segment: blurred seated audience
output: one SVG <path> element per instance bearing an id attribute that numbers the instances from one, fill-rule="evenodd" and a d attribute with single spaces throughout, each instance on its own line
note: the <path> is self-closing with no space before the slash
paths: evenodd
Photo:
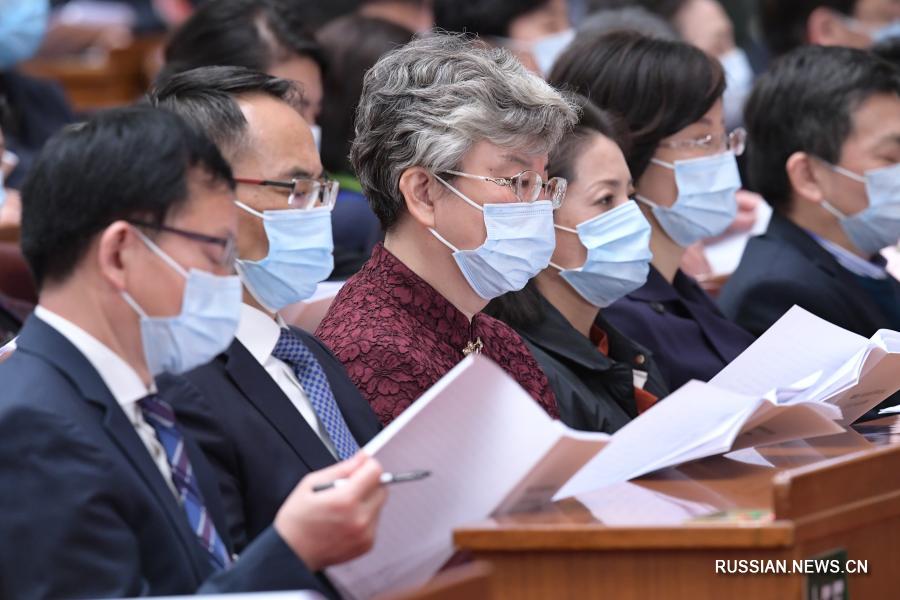
<path id="1" fill-rule="evenodd" d="M 7 115 L 0 124 L 4 132 L 6 148 L 16 154 L 19 166 L 4 180 L 7 187 L 18 189 L 38 153 L 47 139 L 62 127 L 74 119 L 61 89 L 56 84 L 27 76 L 17 70 L 18 65 L 32 57 L 41 45 L 46 32 L 48 16 L 48 0 L 19 0 L 4 6 L 0 14 L 0 102 L 5 103 Z"/>
<path id="2" fill-rule="evenodd" d="M 384 424 L 389 423 L 468 354 L 480 352 L 508 371 L 553 418 L 560 414 L 549 382 L 522 339 L 507 325 L 480 312 L 492 298 L 520 289 L 549 263 L 555 243 L 552 212 L 565 196 L 565 182 L 547 177 L 548 153 L 576 121 L 575 107 L 539 77 L 527 71 L 507 50 L 487 48 L 462 36 L 437 34 L 411 43 L 384 56 L 365 76 L 350 161 L 387 235 L 362 270 L 344 285 L 316 333 L 330 347 Z"/>
<path id="3" fill-rule="evenodd" d="M 528 68 L 536 73 L 547 74 L 556 58 L 574 37 L 571 27 L 567 0 L 434 0 L 435 26 L 440 30 L 478 35 L 485 42 L 507 48 Z"/>
<path id="4" fill-rule="evenodd" d="M 620 8 L 605 8 L 589 14 L 578 26 L 577 35 L 602 35 L 614 31 L 633 31 L 651 37 L 674 40 L 679 39 L 679 34 L 666 20 L 640 6 L 627 6 Z"/>
<path id="5" fill-rule="evenodd" d="M 632 198 L 633 184 L 621 147 L 627 148 L 627 131 L 616 117 L 593 106 L 586 98 L 576 96 L 581 112 L 577 126 L 550 154 L 549 175 L 565 178 L 569 184 L 564 203 L 554 214 L 557 244 L 550 264 L 521 290 L 494 299 L 485 311 L 514 327 L 527 343 L 553 386 L 562 421 L 575 428 L 613 433 L 669 392 L 650 352 L 626 337 L 602 317 L 602 309 L 646 282 L 651 255 L 649 246 L 651 227 Z"/>
<path id="6" fill-rule="evenodd" d="M 354 273 L 368 259 L 375 244 L 382 239 L 380 225 L 365 196 L 349 162 L 350 146 L 354 136 L 354 117 L 361 93 L 364 75 L 382 55 L 409 42 L 415 36 L 413 31 L 377 17 L 369 17 L 359 13 L 353 13 L 334 20 L 317 33 L 328 65 L 325 77 L 325 96 L 328 100 L 323 106 L 320 120 L 323 133 L 321 148 L 322 161 L 328 171 L 339 181 L 341 186 L 333 217 L 345 226 L 335 229 L 335 246 L 356 254 L 353 264 L 339 256 L 333 279 L 345 279 Z"/>
<path id="7" fill-rule="evenodd" d="M 749 184 L 770 203 L 775 213 L 765 235 L 750 240 L 739 267 L 724 288 L 719 302 L 725 314 L 758 336 L 795 304 L 841 327 L 868 337 L 881 328 L 900 329 L 900 283 L 888 274 L 879 251 L 900 241 L 900 70 L 870 53 L 854 49 L 806 47 L 784 56 L 758 83 L 747 106 Z"/>
<path id="8" fill-rule="evenodd" d="M 737 212 L 736 194 L 741 185 L 735 155 L 743 152 L 742 130 L 728 134 L 724 124 L 722 96 L 726 82 L 720 63 L 694 46 L 683 43 L 649 38 L 633 32 L 617 32 L 597 38 L 580 38 L 558 59 L 549 81 L 560 89 L 570 89 L 588 97 L 601 108 L 623 115 L 633 141 L 626 157 L 636 187 L 635 197 L 652 227 L 650 246 L 654 256 L 646 284 L 605 309 L 602 316 L 627 336 L 650 349 L 671 391 L 692 379 L 708 381 L 754 341 L 748 333 L 726 319 L 694 279 L 679 268 L 687 248 L 701 240 L 721 234 L 733 223 Z"/>
<path id="9" fill-rule="evenodd" d="M 774 58 L 780 56 L 800 46 L 808 44 L 828 46 L 841 46 L 864 49 L 888 38 L 900 35 L 900 2 L 891 0 L 760 0 L 759 5 L 761 29 L 769 49 Z"/>

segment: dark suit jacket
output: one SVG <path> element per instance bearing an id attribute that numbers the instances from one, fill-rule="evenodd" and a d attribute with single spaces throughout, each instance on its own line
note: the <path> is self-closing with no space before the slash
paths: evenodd
<path id="1" fill-rule="evenodd" d="M 606 332 L 609 344 L 609 357 L 603 355 L 591 341 L 575 329 L 555 307 L 542 297 L 543 320 L 533 326 L 517 328 L 546 374 L 556 396 L 561 420 L 568 425 L 577 429 L 613 433 L 638 415 L 634 395 L 633 369 L 645 370 L 649 375 L 644 389 L 658 398 L 666 397 L 668 390 L 650 352 L 621 334 L 600 315 L 595 324 Z"/>
<path id="2" fill-rule="evenodd" d="M 630 338 L 651 350 L 671 392 L 692 379 L 708 381 L 742 352 L 754 341 L 753 336 L 724 317 L 710 298 L 693 279 L 679 270 L 671 285 L 652 265 L 646 284 L 603 311 L 605 318 Z"/>
<path id="3" fill-rule="evenodd" d="M 29 317 L 18 339 L 18 351 L 0 366 L 0 540 L 0 598 L 120 597 L 192 593 L 199 589 L 211 592 L 316 588 L 317 581 L 271 528 L 248 548 L 234 566 L 211 577 L 210 561 L 191 530 L 186 516 L 127 417 L 89 361 L 60 333 L 35 317 Z M 186 434 L 186 447 L 209 513 L 227 546 L 231 546 L 214 476 L 199 449 Z"/>
<path id="4" fill-rule="evenodd" d="M 269 374 L 240 342 L 236 340 L 231 347 L 216 360 L 187 374 L 184 378 L 170 378 L 159 381 L 165 396 L 171 397 L 181 424 L 192 432 L 217 472 L 232 537 L 239 551 L 270 525 L 283 501 L 306 474 L 334 464 L 335 459 Z M 314 336 L 298 329 L 293 329 L 318 359 L 325 372 L 342 413 L 357 442 L 362 446 L 381 429 L 374 413 L 349 379 L 342 365 Z"/>
<path id="5" fill-rule="evenodd" d="M 873 335 L 878 329 L 891 327 L 890 320 L 860 285 L 855 276 L 840 265 L 832 255 L 807 233 L 787 219 L 776 214 L 772 218 L 766 233 L 749 241 L 739 266 L 722 290 L 719 303 L 724 313 L 748 330 L 758 335 L 767 329 L 795 304 L 832 323 L 866 337 Z M 900 299 L 900 283 L 895 282 L 898 293 Z"/>

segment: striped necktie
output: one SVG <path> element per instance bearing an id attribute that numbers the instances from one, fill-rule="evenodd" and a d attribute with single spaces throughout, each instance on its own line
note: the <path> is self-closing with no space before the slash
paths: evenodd
<path id="1" fill-rule="evenodd" d="M 214 569 L 218 571 L 230 565 L 232 560 L 209 515 L 185 448 L 184 437 L 175 424 L 175 415 L 171 406 L 156 395 L 150 395 L 140 400 L 139 405 L 146 421 L 154 430 L 165 451 L 172 474 L 172 480 L 190 525 L 202 547 L 207 551 Z"/>

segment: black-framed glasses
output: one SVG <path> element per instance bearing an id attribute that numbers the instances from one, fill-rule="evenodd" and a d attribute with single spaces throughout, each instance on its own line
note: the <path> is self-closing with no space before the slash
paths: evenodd
<path id="1" fill-rule="evenodd" d="M 213 236 L 197 232 L 189 231 L 165 225 L 160 225 L 138 220 L 128 220 L 127 222 L 133 225 L 137 226 L 174 234 L 196 242 L 216 245 L 222 248 L 221 258 L 217 261 L 220 266 L 227 267 L 233 267 L 237 257 L 236 241 L 234 236 L 223 237 Z"/>
<path id="2" fill-rule="evenodd" d="M 290 195 L 288 199 L 289 208 L 305 209 L 320 208 L 330 208 L 334 206 L 340 186 L 337 181 L 325 178 L 296 177 L 289 181 L 248 178 L 235 178 L 236 182 L 245 184 L 254 185 L 276 187 L 290 190 Z"/>
<path id="3" fill-rule="evenodd" d="M 550 200 L 554 209 L 559 208 L 564 200 L 567 189 L 567 180 L 559 177 L 552 178 L 545 182 L 539 173 L 529 170 L 525 170 L 509 178 L 483 176 L 448 170 L 443 173 L 466 178 L 487 181 L 502 187 L 508 187 L 512 190 L 519 201 L 529 203 L 541 200 Z"/>

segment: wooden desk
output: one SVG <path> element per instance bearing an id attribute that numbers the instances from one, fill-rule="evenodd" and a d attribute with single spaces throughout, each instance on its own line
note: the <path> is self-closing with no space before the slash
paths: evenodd
<path id="1" fill-rule="evenodd" d="M 868 575 L 847 575 L 850 598 L 900 598 L 900 417 L 878 420 L 841 435 L 747 451 L 695 462 L 557 503 L 544 512 L 497 519 L 459 529 L 453 536 L 458 547 L 493 565 L 495 592 L 501 598 L 609 598 L 620 599 L 681 598 L 806 598 L 806 574 L 716 574 L 716 560 L 767 559 L 792 561 L 811 558 L 842 548 L 850 559 L 868 559 Z"/>

